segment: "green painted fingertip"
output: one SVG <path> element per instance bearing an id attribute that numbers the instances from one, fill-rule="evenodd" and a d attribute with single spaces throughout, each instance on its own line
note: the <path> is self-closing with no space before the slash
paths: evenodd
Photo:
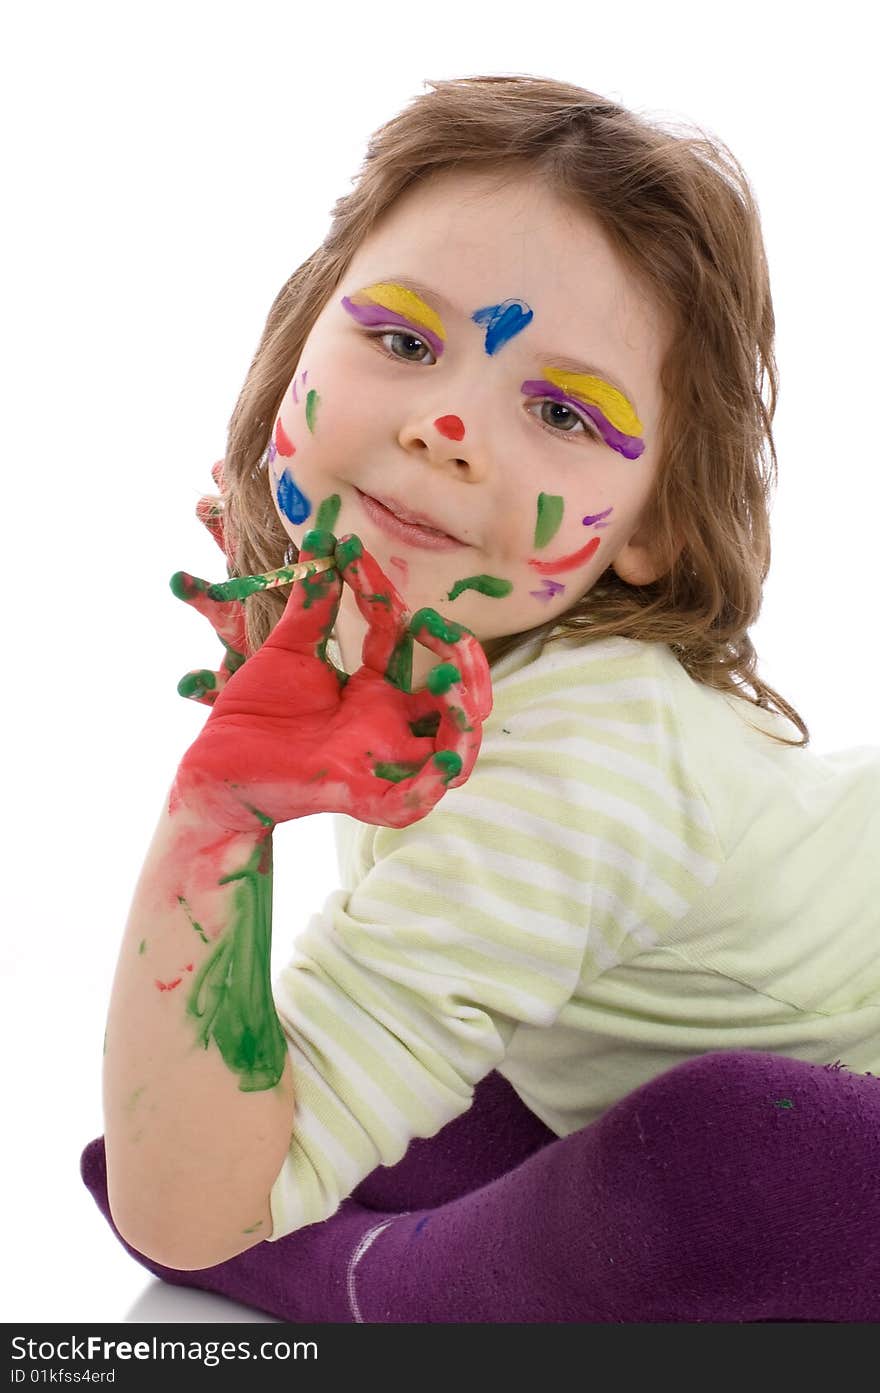
<path id="1" fill-rule="evenodd" d="M 169 585 L 175 597 L 185 601 L 194 598 L 197 594 L 205 592 L 208 588 L 208 582 L 178 570 L 170 579 Z"/>
<path id="2" fill-rule="evenodd" d="M 325 529 L 315 527 L 304 535 L 301 547 L 316 556 L 324 557 L 333 555 L 337 547 L 336 539 L 333 533 Z"/>
<path id="3" fill-rule="evenodd" d="M 461 681 L 461 673 L 455 665 L 450 663 L 442 663 L 429 672 L 426 679 L 426 686 L 434 696 L 445 695 L 454 684 Z"/>
<path id="4" fill-rule="evenodd" d="M 468 630 L 454 621 L 446 619 L 433 608 L 425 607 L 415 613 L 409 623 L 409 631 L 417 638 L 420 631 L 427 630 L 432 636 L 444 642 L 451 643 L 457 642 Z"/>
<path id="5" fill-rule="evenodd" d="M 363 555 L 363 545 L 356 534 L 352 534 L 337 544 L 335 553 L 338 568 L 341 572 L 354 561 L 360 560 Z"/>
<path id="6" fill-rule="evenodd" d="M 446 785 L 461 772 L 462 764 L 461 756 L 452 751 L 445 750 L 434 753 L 433 762 L 437 768 L 445 772 L 446 776 L 443 781 Z"/>
<path id="7" fill-rule="evenodd" d="M 186 674 L 177 685 L 177 692 L 183 697 L 191 699 L 198 699 L 216 688 L 216 676 L 214 672 L 207 670 L 200 670 Z"/>

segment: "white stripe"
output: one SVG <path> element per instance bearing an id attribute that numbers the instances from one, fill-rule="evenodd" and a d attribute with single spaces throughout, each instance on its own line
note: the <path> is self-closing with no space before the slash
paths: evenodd
<path id="1" fill-rule="evenodd" d="M 356 1323 L 364 1323 L 355 1290 L 355 1268 L 369 1248 L 381 1232 L 395 1222 L 395 1219 L 404 1217 L 411 1212 L 408 1211 L 391 1219 L 382 1222 L 366 1233 L 361 1239 L 349 1261 L 347 1272 L 347 1291 L 350 1310 Z"/>
<path id="2" fill-rule="evenodd" d="M 464 814 L 489 824 L 497 835 L 499 825 L 507 824 L 513 832 L 546 845 L 560 847 L 575 857 L 587 861 L 591 859 L 600 867 L 608 865 L 627 875 L 634 885 L 660 906 L 676 921 L 684 916 L 692 901 L 681 896 L 655 874 L 654 870 L 618 844 L 537 816 L 533 812 L 497 802 L 464 787 L 453 791 L 457 807 Z M 718 874 L 718 866 L 689 852 L 685 867 L 704 885 L 711 885 Z M 490 862 L 494 853 L 489 845 L 480 846 L 480 855 Z M 392 873 L 395 864 L 393 857 L 381 864 L 383 873 Z M 536 873 L 543 873 L 544 865 L 535 860 Z M 503 809 L 504 819 L 499 818 L 499 807 Z M 625 803 L 622 810 L 629 812 Z"/>
<path id="3" fill-rule="evenodd" d="M 558 789 L 554 795 L 555 801 L 576 801 L 576 813 L 587 816 L 593 810 L 604 816 L 610 816 L 641 834 L 645 841 L 661 850 L 704 884 L 711 884 L 717 872 L 716 864 L 690 848 L 685 841 L 671 833 L 636 804 L 609 792 L 563 777 L 558 780 Z M 548 801 L 548 775 L 533 772 L 521 766 L 514 769 L 505 768 L 493 771 L 493 777 L 503 784 L 509 784 L 514 791 L 528 789 Z M 552 836 L 557 839 L 567 830 L 549 819 L 537 819 L 532 812 L 516 814 L 553 830 Z M 501 804 L 510 811 L 515 812 L 510 804 Z M 545 838 L 549 833 L 542 831 L 540 835 Z"/>

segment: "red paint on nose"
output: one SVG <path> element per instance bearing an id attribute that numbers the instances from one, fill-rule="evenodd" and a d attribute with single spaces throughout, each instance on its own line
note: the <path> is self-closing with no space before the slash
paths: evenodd
<path id="1" fill-rule="evenodd" d="M 463 423 L 457 415 L 447 415 L 436 419 L 434 423 L 439 432 L 446 437 L 457 441 L 463 439 L 465 432 L 465 428 Z"/>

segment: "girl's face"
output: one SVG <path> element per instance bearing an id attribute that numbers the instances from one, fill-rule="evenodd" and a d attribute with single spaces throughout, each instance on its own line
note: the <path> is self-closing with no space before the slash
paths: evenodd
<path id="1" fill-rule="evenodd" d="M 588 591 L 610 564 L 629 584 L 647 584 L 657 576 L 638 527 L 655 479 L 664 329 L 661 316 L 626 272 L 598 225 L 525 177 L 499 178 L 472 172 L 443 174 L 406 191 L 360 248 L 312 329 L 278 413 L 265 463 L 275 508 L 295 545 L 315 525 L 358 535 L 413 611 L 427 605 L 468 627 L 483 641 L 533 628 L 559 615 Z M 336 631 L 345 668 L 355 670 L 366 625 L 345 586 Z M 416 644 L 412 679 L 417 687 L 437 658 Z M 433 531 L 400 522 L 394 515 L 419 519 Z"/>

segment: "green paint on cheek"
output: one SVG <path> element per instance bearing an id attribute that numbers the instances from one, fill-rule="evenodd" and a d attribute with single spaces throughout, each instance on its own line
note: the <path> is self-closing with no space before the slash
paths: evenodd
<path id="1" fill-rule="evenodd" d="M 564 510 L 564 497 L 541 493 L 538 497 L 536 525 L 534 539 L 534 545 L 536 549 L 544 548 L 556 534 L 561 524 Z"/>
<path id="2" fill-rule="evenodd" d="M 286 1059 L 286 1042 L 274 1007 L 271 984 L 272 843 L 268 836 L 256 845 L 247 866 L 221 879 L 218 884 L 235 883 L 232 922 L 199 971 L 187 1002 L 187 1012 L 198 1024 L 200 1041 L 206 1050 L 213 1038 L 228 1068 L 241 1075 L 239 1091 L 260 1091 L 275 1087 L 282 1075 Z"/>
<path id="3" fill-rule="evenodd" d="M 474 590 L 493 598 L 501 598 L 510 594 L 513 588 L 512 582 L 503 579 L 486 575 L 477 575 L 456 582 L 446 598 L 453 600 L 466 590 Z"/>
<path id="4" fill-rule="evenodd" d="M 143 955 L 146 949 L 146 945 L 147 943 L 146 939 L 142 939 L 139 946 L 138 951 L 139 955 Z"/>
<path id="5" fill-rule="evenodd" d="M 341 505 L 340 495 L 333 495 L 322 501 L 316 517 L 316 528 L 334 533 Z"/>
<path id="6" fill-rule="evenodd" d="M 102 1056 L 106 1054 L 106 1047 L 107 1031 L 105 1027 L 105 1030 L 103 1039 Z"/>
<path id="7" fill-rule="evenodd" d="M 426 686 L 433 695 L 445 695 L 455 683 L 461 681 L 461 673 L 452 663 L 444 663 L 431 670 L 426 679 Z"/>
<path id="8" fill-rule="evenodd" d="M 407 693 L 411 692 L 413 650 L 414 642 L 411 634 L 405 634 L 393 650 L 385 671 L 385 677 L 387 681 L 403 692 Z"/>
<path id="9" fill-rule="evenodd" d="M 315 414 L 320 401 L 318 394 L 313 388 L 307 392 L 305 411 L 307 425 L 310 432 L 314 433 Z"/>
<path id="10" fill-rule="evenodd" d="M 462 759 L 454 751 L 439 751 L 433 757 L 434 765 L 445 772 L 444 784 L 448 785 L 451 779 L 455 777 L 460 773 L 462 766 Z"/>

